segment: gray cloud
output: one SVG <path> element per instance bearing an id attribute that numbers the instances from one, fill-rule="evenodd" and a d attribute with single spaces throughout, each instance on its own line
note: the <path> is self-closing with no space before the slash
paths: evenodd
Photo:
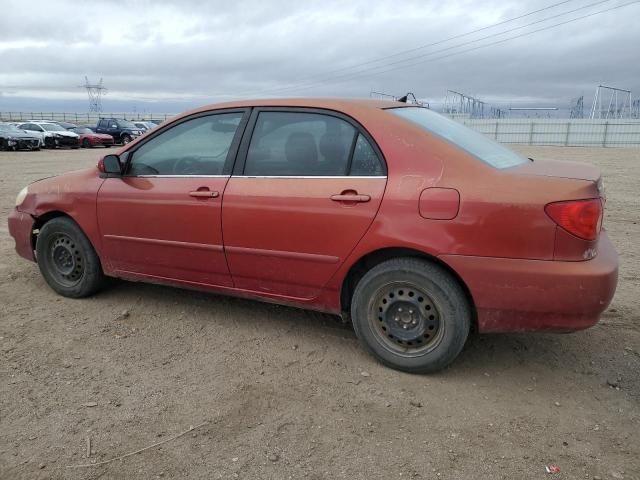
<path id="1" fill-rule="evenodd" d="M 352 74 L 372 65 L 335 73 L 353 75 L 329 81 L 326 73 L 471 31 L 554 3 L 535 0 L 506 4 L 498 1 L 402 2 L 380 1 L 247 1 L 243 2 L 159 1 L 48 2 L 35 0 L 13 4 L 11 15 L 0 17 L 0 110 L 19 108 L 20 103 L 59 106 L 63 100 L 72 109 L 84 109 L 81 85 L 85 74 L 95 81 L 102 76 L 110 92 L 104 106 L 124 104 L 178 110 L 198 104 L 242 96 L 293 96 L 322 95 L 368 96 L 371 89 L 399 93 L 411 91 L 436 103 L 442 100 L 448 87 L 503 104 L 556 104 L 565 107 L 571 98 L 584 94 L 589 100 L 599 82 L 633 90 L 640 97 L 639 31 L 634 24 L 640 9 L 638 4 L 497 45 L 445 58 L 440 56 L 584 14 L 624 3 L 613 1 L 510 34 L 416 60 L 415 65 L 381 74 Z M 595 0 L 574 0 L 566 4 L 513 23 L 406 55 L 426 54 L 591 3 Z M 311 84 L 309 88 L 279 90 L 279 88 Z"/>

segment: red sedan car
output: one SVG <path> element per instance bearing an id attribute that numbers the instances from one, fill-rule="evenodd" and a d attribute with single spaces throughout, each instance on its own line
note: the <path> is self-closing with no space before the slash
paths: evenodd
<path id="1" fill-rule="evenodd" d="M 79 135 L 79 141 L 80 145 L 84 148 L 91 148 L 101 145 L 105 147 L 110 147 L 114 145 L 114 139 L 111 135 L 105 134 L 100 134 L 96 133 L 89 128 L 83 127 L 78 127 L 70 129 Z"/>
<path id="2" fill-rule="evenodd" d="M 210 106 L 181 115 L 99 161 L 97 167 L 35 182 L 20 192 L 8 222 L 19 255 L 36 261 L 48 285 L 63 296 L 83 298 L 101 289 L 106 276 L 202 289 L 335 313 L 350 319 L 364 347 L 386 365 L 410 372 L 432 372 L 446 367 L 460 352 L 470 332 L 574 331 L 594 325 L 613 297 L 617 281 L 617 255 L 602 224 L 605 199 L 599 170 L 586 164 L 528 159 L 428 109 L 401 103 L 366 100 L 297 99 L 236 102 Z"/>

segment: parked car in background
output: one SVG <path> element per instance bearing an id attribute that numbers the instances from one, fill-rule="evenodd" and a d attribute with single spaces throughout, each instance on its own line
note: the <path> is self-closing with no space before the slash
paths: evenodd
<path id="1" fill-rule="evenodd" d="M 18 127 L 26 131 L 40 132 L 44 138 L 44 147 L 49 148 L 64 147 L 79 148 L 79 136 L 75 133 L 67 130 L 56 123 L 41 121 L 31 121 L 22 124 Z"/>
<path id="2" fill-rule="evenodd" d="M 26 132 L 12 125 L 4 123 L 0 123 L 0 150 L 40 150 L 40 141 L 37 136 Z"/>
<path id="3" fill-rule="evenodd" d="M 86 297 L 103 287 L 106 276 L 195 288 L 329 312 L 351 320 L 363 347 L 385 365 L 410 372 L 431 372 L 445 368 L 459 355 L 471 330 L 482 332 L 569 332 L 593 326 L 610 303 L 617 285 L 618 258 L 602 222 L 605 200 L 602 177 L 596 167 L 584 163 L 531 160 L 454 121 L 425 108 L 389 101 L 338 99 L 277 99 L 212 105 L 178 116 L 126 146 L 118 155 L 105 155 L 96 167 L 30 183 L 19 194 L 8 224 L 20 255 L 37 263 L 49 287 L 66 297 Z"/>
<path id="4" fill-rule="evenodd" d="M 71 123 L 63 121 L 52 121 L 52 123 L 56 123 L 64 128 L 68 130 L 71 130 L 78 127 L 78 125 Z"/>
<path id="5" fill-rule="evenodd" d="M 157 127 L 158 126 L 154 123 L 149 121 L 136 121 L 135 120 L 134 125 L 144 132 L 145 132 L 152 129 Z"/>
<path id="6" fill-rule="evenodd" d="M 143 133 L 141 129 L 131 122 L 126 120 L 111 118 L 104 118 L 99 120 L 95 130 L 98 133 L 111 135 L 117 143 L 125 145 L 132 141 Z"/>
<path id="7" fill-rule="evenodd" d="M 84 148 L 91 148 L 98 146 L 110 147 L 114 145 L 114 139 L 111 135 L 95 133 L 94 131 L 87 127 L 77 127 L 70 130 L 79 135 L 80 146 Z"/>
<path id="8" fill-rule="evenodd" d="M 44 133 L 40 131 L 36 131 L 30 130 L 32 131 L 21 129 L 20 126 L 25 122 L 7 122 L 8 125 L 11 125 L 30 135 L 35 136 L 38 138 L 39 142 L 39 147 L 41 148 L 45 148 L 45 140 L 44 142 L 45 137 Z"/>

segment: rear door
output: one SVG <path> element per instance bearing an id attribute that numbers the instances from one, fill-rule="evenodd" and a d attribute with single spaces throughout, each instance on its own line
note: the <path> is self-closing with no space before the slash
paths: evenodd
<path id="1" fill-rule="evenodd" d="M 125 176 L 117 178 L 106 178 L 98 194 L 98 219 L 106 258 L 112 268 L 124 276 L 128 274 L 178 281 L 189 284 L 228 286 L 232 284 L 223 249 L 221 222 L 221 201 L 246 119 L 245 109 L 204 114 L 189 118 L 153 134 L 129 153 Z"/>
<path id="2" fill-rule="evenodd" d="M 310 298 L 316 296 L 360 240 L 374 219 L 383 195 L 386 183 L 386 167 L 377 147 L 369 135 L 351 119 L 333 112 L 304 109 L 264 109 L 254 109 L 241 146 L 236 167 L 225 191 L 223 206 L 223 229 L 228 263 L 236 287 L 285 297 Z"/>

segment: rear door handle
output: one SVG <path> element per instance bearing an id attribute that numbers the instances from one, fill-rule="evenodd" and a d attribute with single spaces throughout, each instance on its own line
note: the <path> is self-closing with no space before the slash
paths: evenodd
<path id="1" fill-rule="evenodd" d="M 205 190 L 196 190 L 198 191 L 193 191 L 189 192 L 189 195 L 193 197 L 200 198 L 215 198 L 219 196 L 219 192 L 215 191 Z"/>
<path id="2" fill-rule="evenodd" d="M 330 199 L 334 201 L 341 202 L 367 202 L 372 198 L 368 195 L 356 194 L 337 194 L 331 196 Z"/>

